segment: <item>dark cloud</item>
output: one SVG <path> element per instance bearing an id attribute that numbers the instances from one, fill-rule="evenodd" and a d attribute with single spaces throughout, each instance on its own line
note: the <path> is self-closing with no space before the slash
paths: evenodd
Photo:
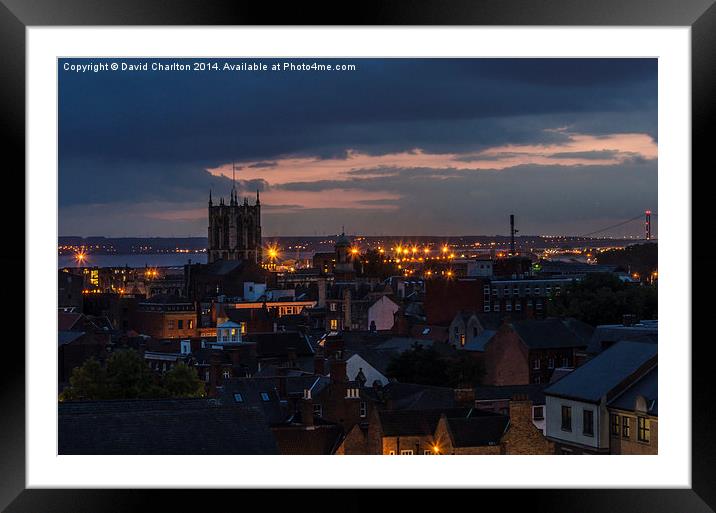
<path id="1" fill-rule="evenodd" d="M 563 152 L 553 153 L 547 156 L 551 158 L 562 159 L 593 159 L 597 160 L 602 159 L 613 159 L 621 153 L 616 150 L 597 150 L 595 151 L 585 151 Z"/>
<path id="2" fill-rule="evenodd" d="M 322 62 L 355 62 L 358 71 L 341 73 L 76 73 L 59 70 L 59 176 L 60 232 L 95 229 L 101 235 L 116 229 L 130 234 L 144 218 L 142 229 L 153 229 L 160 235 L 185 228 L 203 234 L 206 222 L 169 221 L 150 216 L 163 205 L 203 206 L 210 189 L 227 196 L 232 180 L 211 175 L 205 169 L 236 161 L 257 161 L 246 167 L 271 169 L 282 156 L 302 156 L 346 159 L 352 149 L 372 156 L 420 149 L 429 153 L 473 153 L 504 144 L 555 144 L 569 140 L 569 132 L 599 135 L 628 132 L 647 133 L 657 140 L 657 59 L 327 59 Z M 654 190 L 656 177 L 633 171 L 649 183 L 635 183 L 630 170 L 656 166 L 635 157 L 619 168 L 589 172 L 568 168 L 509 170 L 497 172 L 421 169 L 374 169 L 350 171 L 350 181 L 330 180 L 285 184 L 280 187 L 288 191 L 318 191 L 333 187 L 401 194 L 395 217 L 403 227 L 434 228 L 465 225 L 459 216 L 489 215 L 475 205 L 514 205 L 519 192 L 538 177 L 557 191 L 579 183 L 586 191 L 596 187 L 588 181 L 611 177 L 617 184 L 628 180 L 637 191 Z M 296 230 L 308 233 L 324 209 L 303 209 L 299 215 L 267 212 L 266 222 L 284 231 L 282 223 L 292 221 Z M 273 187 L 265 180 L 243 180 L 237 168 L 237 185 L 242 195 Z M 354 218 L 371 226 L 385 210 L 367 208 Z M 547 213 L 533 218 L 545 220 L 556 207 L 545 200 L 539 206 L 528 196 L 524 200 Z M 91 222 L 80 215 L 82 206 L 103 205 Z M 560 198 L 538 182 L 531 185 L 555 202 Z M 130 217 L 112 213 L 112 209 L 127 209 L 139 204 Z M 463 163 L 500 157 L 457 156 Z M 630 205 L 627 195 L 616 185 L 612 193 Z"/>

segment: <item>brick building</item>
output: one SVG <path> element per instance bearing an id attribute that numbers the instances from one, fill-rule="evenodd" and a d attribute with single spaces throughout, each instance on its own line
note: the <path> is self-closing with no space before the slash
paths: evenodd
<path id="1" fill-rule="evenodd" d="M 541 320 L 505 321 L 494 336 L 485 344 L 484 359 L 487 372 L 483 383 L 490 385 L 522 385 L 532 383 L 548 383 L 555 368 L 574 366 L 576 352 L 585 348 L 589 340 L 583 332 L 588 332 L 588 326 L 573 320 L 545 319 Z"/>
<path id="2" fill-rule="evenodd" d="M 158 295 L 151 298 L 140 301 L 137 305 L 130 323 L 130 328 L 140 333 L 157 339 L 186 338 L 197 336 L 197 314 L 194 303 L 178 296 Z"/>
<path id="3" fill-rule="evenodd" d="M 610 454 L 658 454 L 658 366 L 655 367 L 614 399 L 608 403 L 610 430 Z"/>

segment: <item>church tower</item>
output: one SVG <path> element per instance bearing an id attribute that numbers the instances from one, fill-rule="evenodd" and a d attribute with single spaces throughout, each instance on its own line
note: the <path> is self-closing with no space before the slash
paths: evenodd
<path id="1" fill-rule="evenodd" d="M 258 264 L 262 264 L 262 242 L 259 191 L 256 192 L 256 201 L 254 205 L 250 205 L 246 197 L 241 204 L 234 183 L 231 190 L 229 204 L 225 203 L 223 197 L 214 206 L 210 190 L 208 207 L 209 211 L 208 244 L 208 263 L 212 263 L 218 260 L 240 260 Z"/>

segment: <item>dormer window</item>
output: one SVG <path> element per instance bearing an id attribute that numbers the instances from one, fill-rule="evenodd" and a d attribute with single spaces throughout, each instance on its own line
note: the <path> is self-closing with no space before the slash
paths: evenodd
<path id="1" fill-rule="evenodd" d="M 261 392 L 261 399 L 266 402 L 270 400 L 268 393 L 265 392 Z"/>

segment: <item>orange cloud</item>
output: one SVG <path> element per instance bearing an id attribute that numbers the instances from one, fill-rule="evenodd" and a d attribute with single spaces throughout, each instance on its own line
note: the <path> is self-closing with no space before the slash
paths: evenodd
<path id="1" fill-rule="evenodd" d="M 347 150 L 347 158 L 320 159 L 309 157 L 287 157 L 273 160 L 269 167 L 261 161 L 248 161 L 237 163 L 241 168 L 237 172 L 237 177 L 246 180 L 264 179 L 271 185 L 279 185 L 298 181 L 305 182 L 321 180 L 348 180 L 350 171 L 358 169 L 368 170 L 382 168 L 421 168 L 475 170 L 498 170 L 520 165 L 615 165 L 634 157 L 649 159 L 657 158 L 657 145 L 649 135 L 637 133 L 611 134 L 602 136 L 569 133 L 561 128 L 550 130 L 566 133 L 571 139 L 560 143 L 540 145 L 506 145 L 489 148 L 480 152 L 462 153 L 428 153 L 420 149 L 383 155 L 370 155 L 353 150 Z M 215 176 L 232 177 L 232 164 L 227 164 L 206 170 Z M 572 154 L 603 152 L 604 158 L 596 158 L 555 156 L 554 154 Z M 321 193 L 320 203 L 334 202 L 330 195 Z M 296 204 L 296 199 L 285 198 L 289 204 Z M 384 199 L 380 198 L 367 198 L 367 193 L 361 193 L 362 199 Z M 298 193 L 290 193 L 292 198 L 296 198 Z M 347 193 L 343 192 L 344 199 L 348 199 Z M 352 208 L 360 208 L 358 203 Z"/>

